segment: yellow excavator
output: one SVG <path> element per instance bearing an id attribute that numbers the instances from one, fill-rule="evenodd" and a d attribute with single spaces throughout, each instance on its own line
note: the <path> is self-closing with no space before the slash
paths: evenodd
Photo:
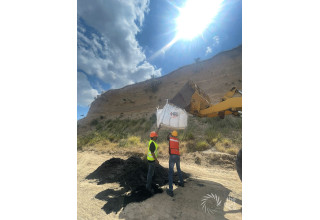
<path id="1" fill-rule="evenodd" d="M 203 91 L 192 81 L 188 81 L 182 88 L 169 102 L 175 105 L 180 108 L 185 109 L 189 113 L 196 116 L 203 117 L 218 117 L 223 118 L 227 115 L 241 116 L 242 112 L 242 92 L 235 87 L 234 87 L 229 91 L 221 98 L 220 102 L 216 104 L 212 104 L 208 95 Z M 242 150 L 241 148 L 237 155 L 236 164 L 238 174 L 241 181 L 242 181 Z"/>

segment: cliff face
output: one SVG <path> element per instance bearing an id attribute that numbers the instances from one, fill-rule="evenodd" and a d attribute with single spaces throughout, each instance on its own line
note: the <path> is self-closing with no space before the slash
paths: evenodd
<path id="1" fill-rule="evenodd" d="M 234 86 L 241 90 L 242 88 L 242 45 L 232 50 L 223 52 L 207 60 L 182 67 L 164 76 L 127 86 L 120 89 L 110 90 L 101 95 L 92 103 L 86 118 L 79 120 L 78 123 L 84 125 L 90 123 L 93 119 L 103 117 L 107 119 L 113 119 L 118 117 L 125 118 L 134 118 L 149 117 L 155 112 L 158 105 L 161 109 L 165 104 L 167 99 L 171 99 L 182 87 L 188 80 L 193 80 L 210 98 L 212 103 L 218 102 L 221 97 Z"/>

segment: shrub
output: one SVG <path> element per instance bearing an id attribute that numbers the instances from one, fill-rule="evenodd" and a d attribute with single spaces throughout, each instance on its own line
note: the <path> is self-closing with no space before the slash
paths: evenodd
<path id="1" fill-rule="evenodd" d="M 227 145 L 227 146 L 222 142 L 220 142 L 216 144 L 215 147 L 216 150 L 223 153 L 227 153 L 232 155 L 236 155 L 238 153 L 239 149 L 238 147 L 232 146 Z"/>
<path id="2" fill-rule="evenodd" d="M 226 152 L 226 150 L 224 146 L 220 143 L 218 143 L 215 145 L 215 149 L 219 152 L 224 152 L 222 153 Z"/>
<path id="3" fill-rule="evenodd" d="M 226 151 L 228 153 L 232 155 L 237 155 L 237 154 L 239 150 L 238 148 L 234 147 L 229 147 L 231 148 L 227 148 Z"/>
<path id="4" fill-rule="evenodd" d="M 218 131 L 213 128 L 208 128 L 206 131 L 206 140 L 210 143 L 215 144 L 217 142 L 221 141 L 222 137 L 221 130 Z"/>
<path id="5" fill-rule="evenodd" d="M 181 140 L 184 141 L 194 140 L 195 138 L 193 134 L 190 130 L 188 130 L 184 132 Z"/>
<path id="6" fill-rule="evenodd" d="M 137 136 L 130 136 L 128 139 L 128 144 L 132 145 L 136 145 L 140 143 L 141 142 L 141 138 Z"/>
<path id="7" fill-rule="evenodd" d="M 112 142 L 114 142 L 116 140 L 116 136 L 112 134 L 108 136 L 108 139 Z"/>
<path id="8" fill-rule="evenodd" d="M 229 139 L 226 138 L 222 139 L 222 144 L 227 147 L 230 147 L 232 145 L 232 141 Z"/>
<path id="9" fill-rule="evenodd" d="M 96 130 L 102 130 L 103 126 L 103 124 L 102 123 L 98 123 L 96 126 Z"/>
<path id="10" fill-rule="evenodd" d="M 125 139 L 121 139 L 119 142 L 118 146 L 121 147 L 127 147 L 128 145 L 128 141 Z"/>
<path id="11" fill-rule="evenodd" d="M 201 142 L 197 142 L 196 147 L 197 150 L 199 151 L 203 151 L 209 149 L 210 146 L 209 145 L 206 141 L 199 141 Z"/>
<path id="12" fill-rule="evenodd" d="M 99 124 L 97 123 L 99 123 L 97 119 L 93 119 L 95 120 L 92 120 L 90 124 L 91 126 L 95 126 Z"/>
<path id="13" fill-rule="evenodd" d="M 194 142 L 195 141 L 189 141 L 188 143 L 187 141 L 186 148 L 187 148 L 187 152 L 195 152 L 196 150 L 196 146 Z"/>
<path id="14" fill-rule="evenodd" d="M 206 150 L 210 148 L 210 145 L 205 141 L 201 141 L 196 143 L 193 141 L 189 141 L 189 143 L 188 141 L 186 145 L 187 151 L 187 152 L 191 152 L 202 151 Z"/>

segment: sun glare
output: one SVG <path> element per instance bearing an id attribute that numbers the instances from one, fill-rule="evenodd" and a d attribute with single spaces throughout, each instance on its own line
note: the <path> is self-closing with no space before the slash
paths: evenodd
<path id="1" fill-rule="evenodd" d="M 190 40 L 199 35 L 207 28 L 219 11 L 221 4 L 224 0 L 188 0 L 183 8 L 179 9 L 180 14 L 176 21 L 177 28 L 177 32 L 176 39 L 185 39 Z"/>

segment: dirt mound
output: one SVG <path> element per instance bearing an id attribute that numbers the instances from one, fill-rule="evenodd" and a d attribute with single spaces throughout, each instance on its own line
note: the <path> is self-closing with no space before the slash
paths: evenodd
<path id="1" fill-rule="evenodd" d="M 148 161 L 135 156 L 133 156 L 125 160 L 118 158 L 113 158 L 106 161 L 93 172 L 86 177 L 86 179 L 97 179 L 99 185 L 101 184 L 118 182 L 122 188 L 121 190 L 108 189 L 97 194 L 96 198 L 108 202 L 102 209 L 108 214 L 112 212 L 118 212 L 123 207 L 132 202 L 141 202 L 153 196 L 145 188 L 147 179 L 148 165 Z M 154 178 L 153 176 L 152 187 L 155 193 L 162 193 L 163 191 L 160 187 L 168 183 L 168 169 L 156 163 Z M 176 172 L 173 177 L 173 182 L 177 185 L 179 177 Z M 183 179 L 187 179 L 190 175 L 186 173 L 182 172 Z"/>
<path id="2" fill-rule="evenodd" d="M 223 153 L 215 153 L 213 154 L 212 154 L 207 158 L 209 162 L 210 165 L 217 165 L 221 166 L 225 168 L 230 168 L 234 169 L 235 167 L 236 156 L 234 155 L 227 154 Z"/>

